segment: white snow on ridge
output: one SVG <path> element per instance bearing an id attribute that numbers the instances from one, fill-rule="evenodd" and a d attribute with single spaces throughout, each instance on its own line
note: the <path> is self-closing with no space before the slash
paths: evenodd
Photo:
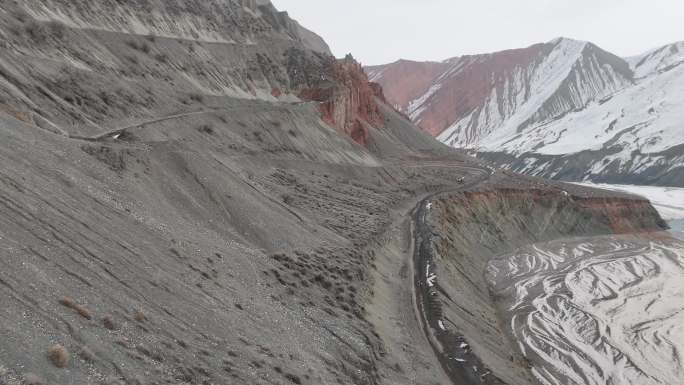
<path id="1" fill-rule="evenodd" d="M 428 90 L 425 94 L 418 98 L 410 102 L 407 108 L 407 112 L 412 120 L 415 121 L 426 108 L 425 103 L 431 96 L 441 89 L 442 85 L 440 84 L 433 84 Z"/>
<path id="2" fill-rule="evenodd" d="M 488 148 L 500 148 L 512 153 L 520 153 L 532 150 L 542 154 L 556 155 L 573 153 L 585 150 L 600 150 L 608 141 L 624 145 L 622 158 L 630 159 L 633 150 L 638 149 L 643 153 L 661 152 L 675 145 L 684 143 L 684 75 L 684 65 L 665 73 L 645 79 L 642 83 L 619 92 L 603 102 L 595 101 L 581 111 L 570 113 L 555 121 L 525 130 L 523 135 L 504 144 L 486 139 Z"/>
<path id="3" fill-rule="evenodd" d="M 567 39 L 557 40 L 557 46 L 539 67 L 541 71 L 536 71 L 529 87 L 529 99 L 525 100 L 526 89 L 522 83 L 517 87 L 516 101 L 521 102 L 514 115 L 507 119 L 503 127 L 496 130 L 487 138 L 487 142 L 493 145 L 499 145 L 517 133 L 518 127 L 534 115 L 543 105 L 560 87 L 572 70 L 576 62 L 581 58 L 582 52 L 586 46 L 586 42 Z"/>
<path id="4" fill-rule="evenodd" d="M 460 118 L 438 136 L 439 140 L 450 146 L 488 152 L 502 152 L 517 156 L 524 154 L 528 159 L 536 154 L 555 157 L 577 154 L 584 151 L 593 151 L 594 160 L 589 164 L 587 177 L 616 173 L 620 175 L 666 175 L 673 170 L 684 165 L 684 153 L 678 154 L 670 149 L 684 144 L 684 42 L 671 44 L 622 61 L 592 45 L 568 39 L 558 39 L 546 44 L 555 46 L 527 68 L 520 67 L 512 68 L 479 106 Z M 565 169 L 549 170 L 543 168 L 552 165 L 530 162 L 524 170 L 516 165 L 516 171 L 550 176 Z M 471 68 L 479 63 L 466 63 L 465 68 Z M 572 170 L 572 159 L 566 166 Z M 629 74 L 627 67 L 631 68 L 633 75 Z"/>
<path id="5" fill-rule="evenodd" d="M 438 136 L 439 140 L 455 147 L 468 148 L 479 147 L 486 151 L 505 151 L 513 153 L 527 152 L 541 143 L 546 145 L 564 135 L 563 128 L 546 133 L 547 126 L 559 117 L 563 117 L 568 111 L 587 104 L 594 100 L 599 100 L 629 86 L 630 80 L 600 59 L 600 55 L 594 54 L 599 49 L 585 42 L 568 39 L 557 39 L 547 44 L 555 45 L 550 53 L 533 62 L 528 68 L 513 68 L 509 78 L 499 87 L 495 87 L 482 106 L 454 123 Z M 524 127 L 531 122 L 540 122 L 530 128 Z"/>
<path id="6" fill-rule="evenodd" d="M 671 66 L 684 62 L 684 42 L 678 42 L 673 44 L 672 44 L 649 51 L 644 54 L 626 59 L 635 73 L 635 77 L 639 78 L 655 74 L 666 69 Z"/>
<path id="7" fill-rule="evenodd" d="M 370 82 L 375 82 L 382 77 L 386 69 L 386 67 L 382 67 L 378 69 L 370 69 L 368 68 L 366 69 L 368 78 Z"/>
<path id="8" fill-rule="evenodd" d="M 513 99 L 506 102 L 510 116 L 498 116 L 497 108 L 487 108 L 490 114 L 479 114 L 480 131 L 486 134 L 491 134 L 482 144 L 497 143 L 503 141 L 515 134 L 519 126 L 534 115 L 559 87 L 566 78 L 581 55 L 587 43 L 569 39 L 558 39 L 550 43 L 557 44 L 553 51 L 537 66 L 540 70 L 535 72 L 533 68 L 518 71 L 511 82 L 505 84 L 505 94 L 514 93 Z M 466 126 L 471 124 L 472 115 L 456 122 L 439 135 L 438 139 L 450 145 L 460 147 L 468 147 L 474 143 L 468 141 Z M 533 71 L 529 91 L 526 87 L 528 71 Z M 487 102 L 492 103 L 497 102 L 496 90 Z"/>

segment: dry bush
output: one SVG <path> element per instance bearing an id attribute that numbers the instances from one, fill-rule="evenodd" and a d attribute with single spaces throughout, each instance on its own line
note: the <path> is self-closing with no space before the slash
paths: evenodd
<path id="1" fill-rule="evenodd" d="M 66 32 L 67 27 L 62 23 L 58 21 L 50 21 L 48 24 L 49 31 L 51 35 L 52 36 L 57 39 L 60 40 L 64 39 Z"/>
<path id="2" fill-rule="evenodd" d="M 197 128 L 198 131 L 205 134 L 212 135 L 214 134 L 214 130 L 212 126 L 208 124 L 205 124 Z"/>
<path id="3" fill-rule="evenodd" d="M 68 308 L 75 310 L 78 314 L 87 319 L 90 320 L 92 319 L 92 314 L 88 309 L 77 303 L 72 299 L 70 298 L 65 297 L 59 301 L 62 305 Z"/>
<path id="4" fill-rule="evenodd" d="M 117 329 L 117 326 L 115 322 L 114 321 L 112 316 L 105 316 L 102 320 L 102 322 L 105 328 L 109 330 L 113 331 Z"/>
<path id="5" fill-rule="evenodd" d="M 25 26 L 25 31 L 29 38 L 35 42 L 42 43 L 48 39 L 49 35 L 49 31 L 45 25 L 35 20 L 30 20 Z"/>
<path id="6" fill-rule="evenodd" d="M 299 376 L 292 374 L 288 373 L 283 376 L 290 381 L 292 383 L 297 384 L 301 384 L 301 380 Z"/>
<path id="7" fill-rule="evenodd" d="M 138 51 L 148 54 L 150 53 L 151 49 L 150 45 L 146 42 L 139 42 L 132 40 L 130 40 L 126 42 L 128 46 Z"/>
<path id="8" fill-rule="evenodd" d="M 131 63 L 135 65 L 139 65 L 139 61 L 137 57 L 133 56 L 130 56 L 126 55 L 123 57 Z"/>
<path id="9" fill-rule="evenodd" d="M 96 360 L 96 356 L 94 352 L 88 347 L 86 346 L 82 346 L 79 352 L 79 356 L 84 360 L 88 362 L 93 362 Z"/>
<path id="10" fill-rule="evenodd" d="M 161 53 L 159 54 L 154 55 L 154 58 L 158 61 L 162 63 L 168 63 L 169 61 L 169 57 L 167 54 Z"/>
<path id="11" fill-rule="evenodd" d="M 145 315 L 142 311 L 138 310 L 139 311 L 136 311 L 133 317 L 135 321 L 139 322 L 143 322 L 146 321 L 147 317 Z"/>
<path id="12" fill-rule="evenodd" d="M 49 348 L 47 354 L 49 359 L 55 366 L 59 368 L 63 368 L 67 367 L 70 359 L 70 356 L 66 348 L 61 345 L 57 344 Z"/>
<path id="13" fill-rule="evenodd" d="M 30 20 L 23 28 L 30 39 L 37 43 L 44 43 L 51 38 L 58 40 L 64 39 L 66 32 L 66 26 L 60 22 L 56 21 L 52 21 L 45 23 L 34 20 Z"/>
<path id="14" fill-rule="evenodd" d="M 192 94 L 188 97 L 190 97 L 190 100 L 195 102 L 202 103 L 204 102 L 204 96 L 201 94 Z"/>

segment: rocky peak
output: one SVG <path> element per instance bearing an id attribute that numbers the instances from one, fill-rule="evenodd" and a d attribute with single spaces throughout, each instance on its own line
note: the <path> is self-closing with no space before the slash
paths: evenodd
<path id="1" fill-rule="evenodd" d="M 536 44 L 526 48 L 506 50 L 494 53 L 456 57 L 439 63 L 400 61 L 389 65 L 372 67 L 368 69 L 373 79 L 384 86 L 389 102 L 395 104 L 426 131 L 455 146 L 476 146 L 482 138 L 502 127 L 507 131 L 516 132 L 531 124 L 553 119 L 575 109 L 582 108 L 592 100 L 599 99 L 631 83 L 633 77 L 632 72 L 625 61 L 589 43 L 566 38 L 558 38 L 546 43 Z"/>

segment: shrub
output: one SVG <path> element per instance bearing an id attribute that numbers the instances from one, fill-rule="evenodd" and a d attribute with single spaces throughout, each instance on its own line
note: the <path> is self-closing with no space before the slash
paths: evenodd
<path id="1" fill-rule="evenodd" d="M 162 63 L 168 63 L 169 59 L 169 56 L 165 54 L 161 53 L 160 54 L 156 54 L 154 57 L 156 60 Z"/>
<path id="2" fill-rule="evenodd" d="M 46 41 L 49 35 L 46 27 L 42 24 L 34 20 L 32 20 L 25 25 L 25 30 L 29 38 L 35 42 L 41 43 Z"/>
<path id="3" fill-rule="evenodd" d="M 58 21 L 52 21 L 48 23 L 48 27 L 50 31 L 50 34 L 55 38 L 61 40 L 65 37 L 66 33 L 66 26 L 62 23 Z"/>
<path id="4" fill-rule="evenodd" d="M 126 42 L 128 46 L 138 51 L 140 51 L 144 53 L 149 54 L 151 50 L 151 47 L 145 42 L 140 43 L 136 41 L 132 40 L 130 40 Z"/>
<path id="5" fill-rule="evenodd" d="M 75 310 L 78 314 L 87 319 L 90 320 L 92 319 L 92 314 L 88 309 L 77 303 L 72 299 L 70 298 L 64 298 L 59 301 L 63 306 Z"/>
<path id="6" fill-rule="evenodd" d="M 205 134 L 212 135 L 214 134 L 214 130 L 212 126 L 207 124 L 206 124 L 199 127 L 198 126 L 198 131 Z"/>
<path id="7" fill-rule="evenodd" d="M 96 360 L 96 356 L 94 352 L 89 348 L 87 346 L 83 346 L 80 350 L 79 352 L 79 356 L 84 360 L 88 362 L 93 362 Z"/>
<path id="8" fill-rule="evenodd" d="M 123 57 L 131 63 L 131 64 L 138 65 L 139 63 L 139 62 L 138 58 L 134 56 L 129 56 L 127 55 Z"/>
<path id="9" fill-rule="evenodd" d="M 98 93 L 98 97 L 100 98 L 102 102 L 108 106 L 111 106 L 113 102 L 112 97 L 110 94 L 103 90 Z"/>
<path id="10" fill-rule="evenodd" d="M 200 103 L 203 103 L 204 101 L 204 96 L 200 94 L 191 94 L 190 96 L 190 100 Z"/>
<path id="11" fill-rule="evenodd" d="M 288 373 L 289 374 L 285 374 L 284 377 L 294 384 L 301 384 L 301 379 L 296 375 Z"/>
<path id="12" fill-rule="evenodd" d="M 139 311 L 136 311 L 133 317 L 135 321 L 139 322 L 143 322 L 146 321 L 147 317 L 145 315 L 142 311 L 138 310 Z"/>
<path id="13" fill-rule="evenodd" d="M 49 348 L 47 353 L 49 359 L 55 366 L 59 368 L 63 368 L 67 367 L 69 362 L 70 356 L 66 348 L 61 345 L 57 344 Z"/>
<path id="14" fill-rule="evenodd" d="M 30 39 L 37 43 L 44 43 L 51 37 L 58 40 L 64 39 L 66 32 L 66 26 L 60 22 L 56 21 L 51 21 L 47 23 L 42 23 L 35 20 L 30 20 L 23 28 Z"/>
<path id="15" fill-rule="evenodd" d="M 117 327 L 112 317 L 113 316 L 105 316 L 102 320 L 102 322 L 105 328 L 112 331 L 116 330 Z"/>

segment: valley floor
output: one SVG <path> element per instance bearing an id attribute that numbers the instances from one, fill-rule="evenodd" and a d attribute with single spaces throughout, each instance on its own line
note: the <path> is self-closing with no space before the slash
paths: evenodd
<path id="1" fill-rule="evenodd" d="M 535 244 L 493 261 L 489 265 L 488 276 L 509 328 L 542 384 L 564 384 L 679 384 L 683 375 L 681 353 L 684 348 L 684 301 L 681 297 L 684 293 L 684 242 L 653 234 L 642 236 L 602 236 Z"/>
<path id="2" fill-rule="evenodd" d="M 684 310 L 682 279 L 684 275 L 684 244 L 663 233 L 646 233 L 640 235 L 575 238 L 533 244 L 496 258 L 489 263 L 487 276 L 505 323 L 539 381 L 544 384 L 677 384 L 682 375 L 680 358 L 684 336 L 682 325 Z M 665 187 L 597 184 L 582 185 L 639 195 L 648 199 L 672 228 L 670 234 L 684 240 L 684 189 Z"/>

